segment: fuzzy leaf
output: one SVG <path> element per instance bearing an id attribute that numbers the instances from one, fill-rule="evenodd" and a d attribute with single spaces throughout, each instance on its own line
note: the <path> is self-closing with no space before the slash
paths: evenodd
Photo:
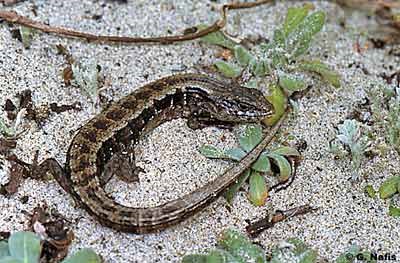
<path id="1" fill-rule="evenodd" d="M 224 158 L 225 155 L 224 155 L 223 151 L 213 146 L 209 145 L 203 145 L 199 150 L 202 155 L 208 158 Z"/>
<path id="2" fill-rule="evenodd" d="M 249 193 L 249 198 L 253 205 L 258 206 L 263 206 L 265 203 L 268 196 L 268 188 L 264 177 L 259 174 L 258 172 L 254 171 L 252 171 L 249 182 L 250 186 Z"/>
<path id="3" fill-rule="evenodd" d="M 74 83 L 82 89 L 92 100 L 92 101 L 96 101 L 98 95 L 99 89 L 99 69 L 96 61 L 92 60 L 87 60 L 82 62 L 76 61 L 71 65 L 73 75 L 73 79 Z"/>
<path id="4" fill-rule="evenodd" d="M 29 48 L 31 44 L 35 31 L 35 30 L 29 27 L 21 26 L 19 30 L 20 31 L 21 41 L 22 42 L 24 47 L 27 48 Z"/>
<path id="5" fill-rule="evenodd" d="M 14 135 L 15 133 L 15 131 L 11 128 L 8 127 L 5 122 L 3 118 L 0 117 L 0 133 L 6 137 L 10 137 Z"/>
<path id="6" fill-rule="evenodd" d="M 340 87 L 340 75 L 334 71 L 329 68 L 328 66 L 323 63 L 319 61 L 302 61 L 297 64 L 298 68 L 302 70 L 311 72 L 319 74 L 323 80 L 335 87 L 338 88 Z"/>
<path id="7" fill-rule="evenodd" d="M 400 208 L 393 205 L 395 204 L 391 203 L 389 207 L 389 215 L 395 217 L 400 217 Z"/>
<path id="8" fill-rule="evenodd" d="M 286 55 L 286 44 L 285 37 L 284 33 L 280 30 L 275 30 L 274 32 L 273 41 L 271 45 L 269 50 L 270 50 L 267 54 L 271 59 L 272 60 L 271 64 L 273 68 L 277 68 L 280 67 L 285 66 L 288 62 Z"/>
<path id="9" fill-rule="evenodd" d="M 286 158 L 280 155 L 273 153 L 269 153 L 268 156 L 275 161 L 276 165 L 279 167 L 280 173 L 278 178 L 280 182 L 282 182 L 286 181 L 290 178 L 292 170 L 290 164 Z"/>
<path id="10" fill-rule="evenodd" d="M 233 50 L 234 48 L 237 44 L 226 36 L 226 35 L 219 31 L 216 32 L 212 33 L 211 33 L 205 36 L 201 37 L 201 40 L 207 43 L 217 45 Z M 209 26 L 206 25 L 201 25 L 197 26 L 198 31 L 204 29 Z"/>
<path id="11" fill-rule="evenodd" d="M 356 257 L 360 252 L 361 251 L 359 247 L 354 245 L 355 246 L 350 247 L 347 251 L 341 254 L 335 261 L 335 263 L 353 263 L 356 258 Z"/>
<path id="12" fill-rule="evenodd" d="M 372 185 L 369 185 L 365 186 L 364 190 L 370 198 L 375 198 L 376 196 L 376 192 Z"/>
<path id="13" fill-rule="evenodd" d="M 356 150 L 360 151 L 362 149 L 358 149 L 359 146 L 355 146 L 360 143 L 359 142 L 361 137 L 361 130 L 360 130 L 358 122 L 355 120 L 350 120 L 346 119 L 343 123 L 343 124 L 338 125 L 338 129 L 339 133 L 336 137 L 337 137 L 339 141 L 348 146 L 349 146 L 352 151 Z"/>
<path id="14" fill-rule="evenodd" d="M 296 58 L 301 55 L 305 53 L 308 49 L 313 36 L 321 30 L 324 24 L 325 20 L 325 13 L 321 11 L 318 11 L 313 13 L 308 16 L 300 23 L 298 25 L 295 30 L 292 31 L 287 38 L 287 45 L 286 50 L 292 54 L 291 57 Z"/>
<path id="15" fill-rule="evenodd" d="M 252 61 L 256 59 L 251 55 L 249 51 L 243 47 L 239 45 L 236 45 L 234 49 L 234 55 L 236 59 L 241 66 L 247 66 Z"/>
<path id="16" fill-rule="evenodd" d="M 281 147 L 276 148 L 270 152 L 273 153 L 280 155 L 287 156 L 299 156 L 301 155 L 298 151 L 297 149 L 290 147 L 286 146 L 283 146 Z"/>
<path id="17" fill-rule="evenodd" d="M 22 261 L 25 263 L 38 263 L 41 249 L 40 240 L 38 236 L 31 232 L 22 231 L 18 232 L 12 234 L 8 240 L 9 248 L 10 255 L 14 258 Z"/>
<path id="18" fill-rule="evenodd" d="M 344 253 L 341 254 L 335 261 L 335 263 L 349 263 L 358 262 L 357 257 L 357 255 L 362 255 L 363 259 L 362 262 L 369 263 L 376 263 L 376 260 L 372 259 L 371 256 L 372 253 L 369 251 L 361 250 L 358 246 L 354 245 L 351 248 Z"/>
<path id="19" fill-rule="evenodd" d="M 317 252 L 311 249 L 304 244 L 300 239 L 291 238 L 283 242 L 282 242 L 273 249 L 272 254 L 272 258 L 270 263 L 284 263 L 289 262 L 310 263 L 317 263 L 317 256 L 318 256 Z"/>
<path id="20" fill-rule="evenodd" d="M 5 256 L 7 257 L 0 258 L 0 263 L 25 263 L 25 261 L 18 259 L 15 258 L 10 256 Z"/>
<path id="21" fill-rule="evenodd" d="M 281 30 L 278 29 L 274 31 L 273 40 L 273 46 L 270 47 L 273 49 L 275 49 L 276 52 L 279 49 L 283 50 L 286 46 L 286 41 L 285 43 L 286 38 L 284 32 Z"/>
<path id="22" fill-rule="evenodd" d="M 181 262 L 184 263 L 206 263 L 210 262 L 208 255 L 202 254 L 190 254 L 192 255 L 188 255 L 184 256 Z M 219 261 L 214 261 L 215 263 L 219 263 Z"/>
<path id="23" fill-rule="evenodd" d="M 234 159 L 232 160 L 240 161 L 246 154 L 246 153 L 243 149 L 239 148 L 234 148 L 227 150 L 224 154 L 225 158 Z"/>
<path id="24" fill-rule="evenodd" d="M 246 181 L 250 175 L 250 169 L 247 169 L 238 179 L 235 183 L 228 188 L 225 193 L 225 198 L 230 205 L 231 203 L 232 205 L 233 199 L 236 194 Z"/>
<path id="25" fill-rule="evenodd" d="M 385 199 L 389 198 L 398 192 L 398 186 L 400 182 L 400 176 L 394 176 L 389 178 L 383 182 L 379 189 L 379 194 L 381 199 Z"/>
<path id="26" fill-rule="evenodd" d="M 265 75 L 265 74 L 269 72 L 269 68 L 267 62 L 263 61 L 259 61 L 253 60 L 250 63 L 250 72 L 256 76 L 260 77 Z"/>
<path id="27" fill-rule="evenodd" d="M 249 152 L 262 141 L 262 129 L 260 125 L 255 125 L 251 124 L 246 126 L 244 133 L 239 137 L 239 143 L 241 147 L 242 148 L 247 152 Z"/>
<path id="28" fill-rule="evenodd" d="M 215 65 L 219 72 L 221 72 L 225 77 L 232 78 L 239 76 L 241 72 L 241 70 L 238 66 L 228 63 L 224 61 L 218 61 L 213 65 Z"/>
<path id="29" fill-rule="evenodd" d="M 266 263 L 266 258 L 265 253 L 262 248 L 254 244 L 245 236 L 239 232 L 232 230 L 228 229 L 221 234 L 221 238 L 218 242 L 219 245 L 231 254 L 236 258 L 241 260 L 239 261 L 244 263 L 249 262 Z"/>
<path id="30" fill-rule="evenodd" d="M 83 248 L 73 255 L 67 258 L 66 260 L 62 261 L 62 263 L 75 263 L 79 262 L 90 263 L 101 263 L 102 261 L 100 257 L 91 249 L 85 248 Z"/>
<path id="31" fill-rule="evenodd" d="M 301 91 L 305 89 L 306 89 L 307 86 L 304 80 L 303 80 L 298 77 L 289 74 L 281 73 L 283 74 L 279 74 L 279 86 L 281 87 L 288 92 L 289 96 L 294 92 L 297 91 Z"/>
<path id="32" fill-rule="evenodd" d="M 6 241 L 0 241 L 0 259 L 2 258 L 11 255 L 9 254 L 8 243 Z"/>
<path id="33" fill-rule="evenodd" d="M 271 169 L 271 165 L 268 157 L 267 154 L 264 153 L 260 155 L 256 162 L 252 165 L 252 169 L 253 169 L 259 172 L 269 172 Z"/>
<path id="34" fill-rule="evenodd" d="M 275 111 L 274 115 L 270 117 L 265 119 L 264 122 L 266 125 L 271 126 L 275 124 L 281 117 L 285 112 L 287 105 L 287 99 L 284 93 L 280 87 L 275 85 L 274 85 L 270 87 L 270 93 L 272 94 L 266 97 L 269 102 L 273 105 Z"/>
<path id="35" fill-rule="evenodd" d="M 295 29 L 296 29 L 298 25 L 302 22 L 308 14 L 309 8 L 308 6 L 304 6 L 300 8 L 294 8 L 292 7 L 288 8 L 287 14 L 285 20 L 283 27 L 283 32 L 286 37 Z"/>

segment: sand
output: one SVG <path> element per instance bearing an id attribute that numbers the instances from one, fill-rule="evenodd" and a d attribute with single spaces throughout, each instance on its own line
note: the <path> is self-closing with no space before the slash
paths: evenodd
<path id="1" fill-rule="evenodd" d="M 369 48 L 357 54 L 354 45 L 368 23 L 372 23 L 364 13 L 346 13 L 337 5 L 325 2 L 315 2 L 316 9 L 326 11 L 328 20 L 322 32 L 318 35 L 309 54 L 323 60 L 342 75 L 342 88 L 338 90 L 314 79 L 311 94 L 298 102 L 298 110 L 283 127 L 283 132 L 294 137 L 292 144 L 301 139 L 306 141 L 308 146 L 303 155 L 297 178 L 287 190 L 271 195 L 266 207 L 253 207 L 247 199 L 245 191 L 236 196 L 231 212 L 227 209 L 224 198 L 220 198 L 201 212 L 177 225 L 155 234 L 139 235 L 118 232 L 102 226 L 83 210 L 75 206 L 71 197 L 54 181 L 44 182 L 26 180 L 15 195 L 8 198 L 0 196 L 0 231 L 18 231 L 24 229 L 28 220 L 22 211 L 31 211 L 37 205 L 45 202 L 69 219 L 76 238 L 73 243 L 71 251 L 90 246 L 105 258 L 105 262 L 179 262 L 182 256 L 189 253 L 202 252 L 214 247 L 218 234 L 225 228 L 235 228 L 243 231 L 246 224 L 245 220 L 259 218 L 272 209 L 285 209 L 304 204 L 320 207 L 316 213 L 292 219 L 262 233 L 256 240 L 268 249 L 278 242 L 291 237 L 298 237 L 318 251 L 322 257 L 332 260 L 353 244 L 384 254 L 389 253 L 400 256 L 400 228 L 399 219 L 388 216 L 388 202 L 369 198 L 363 191 L 365 185 L 370 184 L 377 188 L 384 179 L 399 173 L 399 157 L 393 152 L 363 161 L 360 173 L 361 180 L 355 183 L 351 181 L 351 163 L 347 160 L 335 160 L 328 147 L 328 141 L 335 137 L 335 128 L 362 101 L 368 90 L 376 88 L 376 83 L 385 84 L 379 73 L 391 73 L 400 66 L 400 57 L 387 55 L 391 46 L 380 49 Z M 20 124 L 28 129 L 19 140 L 16 152 L 21 159 L 30 162 L 35 151 L 39 150 L 41 160 L 52 157 L 63 163 L 70 140 L 79 127 L 97 113 L 92 101 L 78 88 L 64 86 L 61 72 L 65 66 L 63 57 L 57 54 L 55 44 L 63 44 L 78 60 L 93 59 L 101 66 L 106 84 L 102 95 L 116 100 L 148 82 L 184 69 L 189 72 L 201 65 L 211 65 L 220 49 L 197 41 L 173 45 L 104 45 L 44 34 L 36 34 L 29 49 L 25 49 L 20 42 L 10 36 L 10 27 L 3 22 L 0 27 L 0 106 L 9 98 L 15 101 L 15 95 L 25 89 L 32 89 L 35 105 L 57 102 L 61 104 L 81 103 L 83 111 L 70 111 L 59 114 L 52 114 L 42 127 L 27 121 Z M 223 161 L 208 160 L 197 151 L 202 144 L 212 144 L 226 149 L 236 145 L 234 133 L 212 127 L 196 131 L 190 130 L 182 119 L 161 125 L 141 142 L 138 148 L 138 162 L 147 172 L 140 175 L 140 183 L 128 185 L 115 179 L 106 188 L 119 202 L 134 206 L 152 206 L 174 199 L 199 187 L 222 173 L 230 165 Z M 79 30 L 102 34 L 113 34 L 137 36 L 154 36 L 177 32 L 201 23 L 212 23 L 218 16 L 215 1 L 149 1 L 139 0 L 121 4 L 109 1 L 73 1 L 26 1 L 11 7 L 21 14 L 55 25 L 65 25 Z M 280 2 L 273 6 L 268 5 L 230 13 L 227 31 L 240 38 L 251 36 L 271 37 L 274 29 L 280 25 L 287 8 L 293 4 Z M 0 183 L 6 183 L 8 176 L 8 166 L 6 161 L 0 170 Z M 20 200 L 22 196 L 29 196 L 28 202 L 23 204 Z M 92 15 L 102 15 L 100 20 L 93 20 Z M 382 141 L 383 131 L 377 134 L 377 139 Z M 346 19 L 347 28 L 339 26 Z M 362 70 L 362 66 L 368 70 L 368 76 Z M 37 17 L 31 10 L 35 6 Z"/>

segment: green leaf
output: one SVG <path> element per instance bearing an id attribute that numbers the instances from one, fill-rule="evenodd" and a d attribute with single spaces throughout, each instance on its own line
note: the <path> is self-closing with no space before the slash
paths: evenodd
<path id="1" fill-rule="evenodd" d="M 294 92 L 297 91 L 301 91 L 307 88 L 305 81 L 298 77 L 288 74 L 283 73 L 279 74 L 279 82 L 278 80 L 279 86 L 280 86 L 285 90 L 287 91 L 289 96 Z"/>
<path id="2" fill-rule="evenodd" d="M 271 171 L 271 165 L 268 157 L 266 153 L 262 153 L 257 160 L 252 166 L 252 170 L 253 169 L 259 172 L 266 172 L 264 173 Z"/>
<path id="3" fill-rule="evenodd" d="M 285 146 L 281 146 L 283 147 L 278 147 L 271 151 L 271 153 L 274 153 L 279 155 L 288 156 L 299 156 L 301 155 L 298 151 L 297 149 L 291 147 Z"/>
<path id="4" fill-rule="evenodd" d="M 250 63 L 250 72 L 254 75 L 258 77 L 260 77 L 266 75 L 270 70 L 266 61 L 260 61 L 252 60 Z"/>
<path id="5" fill-rule="evenodd" d="M 21 26 L 19 30 L 20 31 L 21 39 L 22 42 L 24 47 L 27 48 L 29 48 L 31 44 L 34 34 L 34 32 L 36 31 L 29 27 Z"/>
<path id="6" fill-rule="evenodd" d="M 257 80 L 253 79 L 249 81 L 244 85 L 244 86 L 248 88 L 257 88 Z"/>
<path id="7" fill-rule="evenodd" d="M 244 235 L 237 231 L 228 229 L 221 234 L 221 238 L 218 242 L 219 245 L 226 250 L 236 258 L 241 260 L 239 261 L 244 263 L 249 262 L 266 263 L 266 259 L 265 252 L 258 246 L 254 244 Z"/>
<path id="8" fill-rule="evenodd" d="M 267 155 L 273 160 L 274 160 L 277 166 L 279 167 L 280 173 L 278 178 L 280 182 L 282 182 L 286 181 L 290 178 L 292 169 L 291 168 L 290 164 L 286 158 L 280 155 L 273 153 L 268 153 Z"/>
<path id="9" fill-rule="evenodd" d="M 219 31 L 216 32 L 212 33 L 211 33 L 205 36 L 201 37 L 201 40 L 207 43 L 217 45 L 233 50 L 234 48 L 237 44 L 226 36 L 226 35 Z M 198 30 L 202 30 L 208 27 L 207 25 L 200 25 L 196 27 Z"/>
<path id="10" fill-rule="evenodd" d="M 400 217 L 400 208 L 395 206 L 392 202 L 389 207 L 389 215 L 395 217 Z"/>
<path id="11" fill-rule="evenodd" d="M 1 258 L 11 255 L 9 254 L 8 243 L 5 241 L 0 241 L 0 259 L 3 259 Z"/>
<path id="12" fill-rule="evenodd" d="M 357 255 L 361 255 L 364 257 L 363 258 L 362 262 L 369 263 L 376 263 L 376 260 L 372 259 L 371 256 L 371 252 L 369 251 L 362 251 L 361 248 L 355 245 L 354 245 L 351 247 L 345 252 L 340 255 L 335 261 L 335 263 L 347 263 L 360 262 L 357 260 Z"/>
<path id="13" fill-rule="evenodd" d="M 274 32 L 272 46 L 269 47 L 275 52 L 280 49 L 281 49 L 282 52 L 283 50 L 286 46 L 286 38 L 284 33 L 282 30 L 276 29 Z"/>
<path id="14" fill-rule="evenodd" d="M 216 249 L 211 251 L 207 254 L 197 254 L 189 255 L 185 256 L 182 260 L 182 263 L 242 263 L 242 261 L 240 261 L 228 252 L 224 250 L 220 249 Z"/>
<path id="15" fill-rule="evenodd" d="M 271 64 L 273 68 L 276 68 L 284 66 L 288 64 L 288 61 L 286 55 L 286 42 L 284 33 L 280 30 L 275 30 L 274 32 L 273 41 L 269 49 L 268 55 L 271 59 L 272 60 Z"/>
<path id="16" fill-rule="evenodd" d="M 208 158 L 216 158 L 221 159 L 219 158 L 224 158 L 224 156 L 225 156 L 223 151 L 213 146 L 209 145 L 203 145 L 199 150 L 202 155 Z"/>
<path id="17" fill-rule="evenodd" d="M 239 45 L 236 45 L 234 49 L 234 55 L 236 59 L 241 66 L 247 66 L 252 61 L 256 59 L 251 55 L 249 51 L 243 47 Z"/>
<path id="18" fill-rule="evenodd" d="M 316 263 L 317 261 L 318 255 L 317 251 L 313 250 L 309 250 L 300 255 L 300 259 L 299 263 Z"/>
<path id="19" fill-rule="evenodd" d="M 242 148 L 247 152 L 249 152 L 262 141 L 262 129 L 260 125 L 256 125 L 252 124 L 246 126 L 244 133 L 239 137 L 239 143 Z"/>
<path id="20" fill-rule="evenodd" d="M 13 129 L 8 127 L 5 122 L 3 118 L 0 117 L 0 133 L 6 137 L 12 137 L 15 133 L 15 131 Z"/>
<path id="21" fill-rule="evenodd" d="M 83 248 L 73 255 L 67 258 L 66 260 L 62 261 L 62 263 L 101 263 L 102 261 L 99 255 L 98 255 L 91 249 L 87 248 Z"/>
<path id="22" fill-rule="evenodd" d="M 25 263 L 37 263 L 39 260 L 41 249 L 40 240 L 38 236 L 31 232 L 22 231 L 18 232 L 12 234 L 8 240 L 9 248 L 10 255 L 16 259 L 23 261 Z"/>
<path id="23" fill-rule="evenodd" d="M 381 199 L 386 199 L 391 197 L 398 192 L 398 186 L 400 182 L 400 176 L 394 176 L 389 178 L 383 182 L 379 189 L 379 194 Z"/>
<path id="24" fill-rule="evenodd" d="M 319 74 L 323 80 L 335 87 L 338 88 L 340 87 L 340 75 L 334 71 L 329 68 L 328 66 L 323 63 L 319 61 L 313 60 L 315 61 L 303 61 L 298 63 L 297 65 L 299 69 Z"/>
<path id="25" fill-rule="evenodd" d="M 268 196 L 268 188 L 264 177 L 259 174 L 258 172 L 254 171 L 252 171 L 249 182 L 250 186 L 249 193 L 249 198 L 253 205 L 258 206 L 263 206 L 265 203 Z"/>
<path id="26" fill-rule="evenodd" d="M 213 65 L 215 65 L 219 72 L 220 72 L 226 77 L 230 78 L 234 78 L 239 76 L 241 72 L 241 70 L 238 66 L 228 63 L 224 61 L 218 61 Z"/>
<path id="27" fill-rule="evenodd" d="M 271 87 L 270 85 L 270 93 L 272 94 L 266 97 L 269 102 L 273 105 L 275 112 L 275 114 L 270 117 L 265 119 L 264 122 L 266 125 L 271 126 L 275 124 L 281 117 L 284 113 L 285 113 L 287 105 L 287 100 L 286 96 L 280 87 L 276 85 L 272 85 Z"/>
<path id="28" fill-rule="evenodd" d="M 376 192 L 372 185 L 366 185 L 364 189 L 364 190 L 370 198 L 375 198 L 376 196 Z"/>
<path id="29" fill-rule="evenodd" d="M 335 261 L 335 263 L 353 263 L 356 258 L 356 257 L 360 252 L 361 251 L 359 247 L 354 245 L 355 246 L 350 247 L 347 251 L 341 254 Z"/>
<path id="30" fill-rule="evenodd" d="M 288 36 L 286 42 L 287 43 L 286 50 L 292 54 L 291 57 L 293 59 L 305 53 L 308 49 L 313 36 L 321 30 L 324 24 L 325 20 L 325 13 L 321 11 L 318 11 L 313 13 L 308 16 L 300 23 L 297 26 Z"/>
<path id="31" fill-rule="evenodd" d="M 277 246 L 273 249 L 272 254 L 272 258 L 270 263 L 284 263 L 288 262 L 311 263 L 316 263 L 318 255 L 317 252 L 311 249 L 305 244 L 301 240 L 294 238 L 288 238 L 285 243 L 290 243 L 285 246 Z"/>
<path id="32" fill-rule="evenodd" d="M 192 255 L 187 255 L 183 257 L 182 262 L 183 263 L 207 263 L 210 262 L 206 260 L 208 260 L 208 255 L 200 254 L 190 254 Z M 216 262 L 218 262 L 217 260 Z"/>
<path id="33" fill-rule="evenodd" d="M 243 185 L 250 175 L 250 169 L 247 169 L 238 179 L 235 183 L 226 190 L 225 194 L 225 198 L 229 204 L 232 204 L 233 200 L 234 197 L 239 190 Z"/>
<path id="34" fill-rule="evenodd" d="M 6 257 L 0 259 L 0 263 L 25 263 L 25 261 L 18 259 L 15 258 L 10 256 L 6 256 Z"/>
<path id="35" fill-rule="evenodd" d="M 285 20 L 283 27 L 283 32 L 286 38 L 294 29 L 296 29 L 298 25 L 302 22 L 308 14 L 309 8 L 306 4 L 305 6 L 304 6 L 300 8 L 294 8 L 292 7 L 288 8 L 287 14 Z"/>
<path id="36" fill-rule="evenodd" d="M 76 60 L 71 66 L 73 74 L 73 80 L 74 84 L 84 91 L 91 99 L 94 103 L 97 99 L 99 90 L 99 68 L 97 63 L 94 59 L 90 59 L 81 62 Z"/>
<path id="37" fill-rule="evenodd" d="M 224 154 L 225 158 L 234 159 L 232 160 L 240 161 L 246 154 L 246 153 L 243 149 L 239 148 L 234 148 L 227 150 Z"/>

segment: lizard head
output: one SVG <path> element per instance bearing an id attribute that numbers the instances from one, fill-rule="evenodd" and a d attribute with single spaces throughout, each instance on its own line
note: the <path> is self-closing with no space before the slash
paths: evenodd
<path id="1" fill-rule="evenodd" d="M 209 88 L 207 96 L 207 100 L 203 100 L 198 103 L 199 114 L 210 118 L 211 119 L 223 122 L 240 123 L 253 122 L 257 122 L 273 114 L 274 112 L 273 106 L 267 101 L 261 91 L 244 87 L 237 85 L 226 85 L 223 87 L 217 87 Z"/>

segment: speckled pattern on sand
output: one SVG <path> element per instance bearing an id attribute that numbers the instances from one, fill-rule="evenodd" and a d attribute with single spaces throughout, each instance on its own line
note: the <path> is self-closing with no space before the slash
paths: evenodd
<path id="1" fill-rule="evenodd" d="M 348 14 L 347 30 L 339 25 L 346 15 L 340 7 L 326 2 L 315 2 L 316 8 L 327 11 L 328 22 L 310 50 L 313 55 L 321 58 L 343 75 L 342 89 L 336 90 L 315 80 L 311 94 L 300 101 L 298 111 L 284 127 L 284 131 L 298 139 L 305 139 L 308 145 L 296 179 L 289 189 L 270 196 L 268 205 L 280 210 L 309 203 L 320 208 L 316 213 L 292 219 L 262 233 L 257 240 L 268 249 L 275 243 L 290 237 L 299 237 L 327 258 L 334 258 L 351 245 L 355 244 L 385 253 L 396 254 L 400 259 L 400 220 L 387 215 L 388 202 L 369 198 L 363 192 L 364 185 L 369 184 L 378 187 L 384 179 L 399 172 L 399 160 L 395 153 L 365 161 L 360 173 L 364 179 L 359 183 L 352 185 L 350 164 L 347 160 L 335 161 L 328 151 L 327 142 L 335 136 L 334 127 L 350 113 L 366 94 L 367 89 L 374 88 L 371 84 L 384 81 L 378 75 L 385 72 L 390 73 L 399 68 L 400 57 L 388 56 L 389 47 L 365 50 L 361 53 L 355 52 L 353 47 L 363 27 L 353 23 L 370 23 L 366 16 Z M 77 59 L 96 59 L 106 78 L 105 96 L 117 99 L 148 82 L 173 73 L 182 68 L 192 69 L 197 65 L 210 65 L 219 49 L 195 41 L 173 45 L 102 45 L 45 34 L 36 34 L 30 49 L 24 49 L 20 42 L 10 36 L 10 27 L 5 23 L 0 23 L 0 106 L 9 98 L 14 99 L 17 93 L 28 88 L 33 91 L 33 100 L 38 105 L 50 102 L 71 103 L 79 100 L 84 110 L 52 114 L 42 128 L 32 123 L 24 123 L 28 128 L 19 141 L 16 153 L 24 160 L 31 161 L 34 151 L 39 150 L 41 160 L 53 156 L 63 163 L 67 148 L 76 130 L 96 113 L 90 101 L 78 88 L 64 86 L 61 74 L 65 61 L 56 51 L 55 44 L 64 44 Z M 230 227 L 244 229 L 246 219 L 253 219 L 265 215 L 267 209 L 253 207 L 247 200 L 244 192 L 239 192 L 229 213 L 222 197 L 200 213 L 178 225 L 156 234 L 138 235 L 118 232 L 102 226 L 81 209 L 74 206 L 71 198 L 54 181 L 46 182 L 26 180 L 18 192 L 10 198 L 0 197 L 0 231 L 21 231 L 27 222 L 22 210 L 29 211 L 42 201 L 55 208 L 69 219 L 76 237 L 71 250 L 91 246 L 109 262 L 178 262 L 186 253 L 201 252 L 214 246 L 218 234 L 222 229 Z M 212 127 L 192 132 L 181 119 L 160 126 L 139 144 L 139 163 L 147 173 L 140 175 L 140 184 L 128 185 L 114 179 L 106 188 L 119 202 L 131 205 L 151 206 L 168 201 L 189 192 L 222 173 L 228 164 L 222 161 L 208 160 L 198 153 L 199 146 L 206 143 L 228 148 L 235 144 L 234 134 Z M 183 29 L 202 23 L 210 23 L 219 17 L 213 1 L 172 0 L 168 1 L 128 1 L 128 5 L 110 1 L 47 1 L 25 1 L 12 7 L 21 14 L 55 25 L 65 25 L 80 30 L 103 34 L 154 36 L 172 32 L 180 33 Z M 227 31 L 238 37 L 255 36 L 270 38 L 275 27 L 280 24 L 289 4 L 280 2 L 273 6 L 266 5 L 248 10 L 230 12 Z M 0 183 L 6 182 L 8 175 L 7 164 L 0 169 Z M 29 195 L 29 201 L 23 205 L 19 198 Z M 92 19 L 92 15 L 101 15 L 99 20 Z M 368 70 L 369 76 L 362 71 L 362 66 Z M 32 12 L 33 5 L 37 11 L 37 17 Z"/>

